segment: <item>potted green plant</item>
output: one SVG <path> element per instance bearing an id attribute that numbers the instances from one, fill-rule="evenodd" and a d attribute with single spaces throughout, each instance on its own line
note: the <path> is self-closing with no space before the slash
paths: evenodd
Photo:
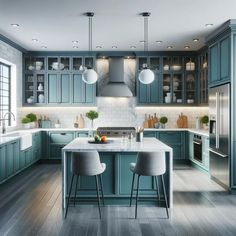
<path id="1" fill-rule="evenodd" d="M 203 125 L 204 130 L 205 129 L 208 129 L 209 118 L 208 115 L 204 115 L 201 119 L 201 121 Z"/>
<path id="2" fill-rule="evenodd" d="M 161 124 L 161 128 L 165 128 L 165 124 L 168 122 L 168 118 L 166 116 L 162 116 L 162 118 L 161 116 L 159 121 Z"/>
<path id="3" fill-rule="evenodd" d="M 25 116 L 30 119 L 30 126 L 31 128 L 35 128 L 36 126 L 37 117 L 36 114 L 32 113 L 30 113 Z"/>
<path id="4" fill-rule="evenodd" d="M 23 117 L 21 121 L 21 123 L 22 123 L 24 128 L 27 129 L 31 128 L 30 127 L 30 124 L 31 120 L 27 117 Z"/>
<path id="5" fill-rule="evenodd" d="M 93 129 L 93 123 L 94 119 L 97 119 L 99 115 L 97 111 L 93 110 L 90 110 L 90 111 L 86 113 L 86 117 L 91 120 L 91 129 Z"/>

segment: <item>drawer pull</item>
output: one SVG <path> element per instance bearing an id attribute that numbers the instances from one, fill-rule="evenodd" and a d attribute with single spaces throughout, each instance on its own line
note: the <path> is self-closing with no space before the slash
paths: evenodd
<path id="1" fill-rule="evenodd" d="M 66 135 L 66 133 L 60 133 L 60 135 Z"/>

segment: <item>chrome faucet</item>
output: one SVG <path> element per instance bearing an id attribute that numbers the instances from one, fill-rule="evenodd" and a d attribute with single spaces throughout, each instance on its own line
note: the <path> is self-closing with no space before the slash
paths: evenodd
<path id="1" fill-rule="evenodd" d="M 2 123 L 2 134 L 6 133 L 6 127 L 5 122 L 7 114 L 8 115 L 12 115 L 14 120 L 15 120 L 15 115 L 10 111 L 8 112 L 6 112 L 3 117 L 3 119 L 1 119 Z"/>

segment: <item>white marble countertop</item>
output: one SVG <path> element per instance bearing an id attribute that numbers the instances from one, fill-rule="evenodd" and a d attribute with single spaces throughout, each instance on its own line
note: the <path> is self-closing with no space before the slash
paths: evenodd
<path id="1" fill-rule="evenodd" d="M 120 138 L 111 138 L 107 139 L 112 141 L 110 143 L 100 144 L 94 144 L 88 143 L 88 138 L 76 138 L 62 149 L 65 151 L 73 152 L 76 151 L 83 151 L 96 150 L 99 152 L 133 152 L 148 151 L 152 152 L 153 151 L 165 151 L 172 152 L 172 148 L 160 141 L 155 138 L 145 138 L 144 137 L 143 142 L 137 142 L 134 140 L 129 140 L 125 142 Z"/>

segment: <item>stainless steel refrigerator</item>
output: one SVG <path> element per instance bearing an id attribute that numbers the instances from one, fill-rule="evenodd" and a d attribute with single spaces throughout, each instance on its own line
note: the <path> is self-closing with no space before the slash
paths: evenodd
<path id="1" fill-rule="evenodd" d="M 209 111 L 210 125 L 209 129 L 210 137 L 210 145 L 209 149 L 210 159 L 210 172 L 211 178 L 222 186 L 227 189 L 229 188 L 230 178 L 229 176 L 230 172 L 230 84 L 226 84 L 221 86 L 210 88 L 209 95 Z"/>

